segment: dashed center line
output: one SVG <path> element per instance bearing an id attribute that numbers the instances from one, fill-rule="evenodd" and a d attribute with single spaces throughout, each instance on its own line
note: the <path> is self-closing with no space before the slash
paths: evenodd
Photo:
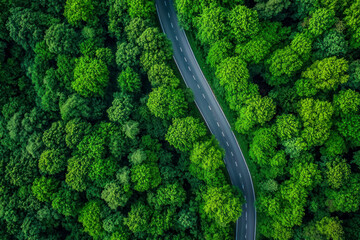
<path id="1" fill-rule="evenodd" d="M 171 27 L 174 28 L 174 26 L 172 22 L 171 23 Z"/>
<path id="2" fill-rule="evenodd" d="M 234 156 L 233 152 L 231 152 L 231 155 Z"/>
<path id="3" fill-rule="evenodd" d="M 164 2 L 165 6 L 167 6 L 167 2 L 165 0 Z"/>
<path id="4" fill-rule="evenodd" d="M 245 205 L 245 208 L 247 208 L 247 202 Z"/>
<path id="5" fill-rule="evenodd" d="M 183 52 L 182 48 L 180 46 L 180 51 Z"/>
<path id="6" fill-rule="evenodd" d="M 217 126 L 220 127 L 219 122 L 217 122 Z"/>
<path id="7" fill-rule="evenodd" d="M 227 146 L 229 146 L 229 144 L 230 143 L 226 142 Z"/>
<path id="8" fill-rule="evenodd" d="M 197 87 L 200 89 L 199 83 L 198 85 L 197 83 Z"/>
<path id="9" fill-rule="evenodd" d="M 247 211 L 245 215 L 246 219 L 247 221 Z"/>
<path id="10" fill-rule="evenodd" d="M 246 196 L 244 195 L 245 200 L 246 200 Z"/>
<path id="11" fill-rule="evenodd" d="M 209 104 L 208 106 L 209 110 L 211 111 L 212 110 Z"/>
<path id="12" fill-rule="evenodd" d="M 170 13 L 168 11 L 168 16 L 170 19 Z"/>
<path id="13" fill-rule="evenodd" d="M 194 80 L 196 80 L 195 76 L 194 75 L 192 76 Z"/>
<path id="14" fill-rule="evenodd" d="M 202 95 L 205 100 L 205 95 L 203 93 Z"/>
<path id="15" fill-rule="evenodd" d="M 235 162 L 236 167 L 238 167 L 238 165 L 236 161 Z"/>
<path id="16" fill-rule="evenodd" d="M 185 56 L 184 58 L 185 62 L 188 62 Z"/>
<path id="17" fill-rule="evenodd" d="M 242 175 L 239 173 L 240 178 L 242 178 Z"/>
<path id="18" fill-rule="evenodd" d="M 244 189 L 244 184 L 242 184 L 242 189 Z"/>
<path id="19" fill-rule="evenodd" d="M 178 37 L 176 35 L 175 37 L 178 42 Z"/>
<path id="20" fill-rule="evenodd" d="M 191 73 L 191 69 L 189 65 L 188 68 Z"/>
<path id="21" fill-rule="evenodd" d="M 247 223 L 245 226 L 246 230 L 247 228 Z"/>
<path id="22" fill-rule="evenodd" d="M 225 135 L 223 131 L 222 134 L 223 138 Z"/>

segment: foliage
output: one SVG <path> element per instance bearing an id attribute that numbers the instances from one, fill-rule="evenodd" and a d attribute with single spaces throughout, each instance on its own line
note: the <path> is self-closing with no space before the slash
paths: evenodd
<path id="1" fill-rule="evenodd" d="M 74 80 L 72 83 L 72 88 L 81 95 L 85 97 L 94 96 L 104 96 L 104 88 L 107 86 L 109 77 L 109 72 L 105 63 L 100 60 L 91 58 L 87 56 L 77 58 L 74 73 Z"/>

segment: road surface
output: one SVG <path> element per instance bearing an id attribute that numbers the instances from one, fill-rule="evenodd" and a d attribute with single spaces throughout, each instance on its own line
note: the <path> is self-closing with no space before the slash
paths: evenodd
<path id="1" fill-rule="evenodd" d="M 253 185 L 250 173 L 238 143 L 223 112 L 214 95 L 196 60 L 186 36 L 185 32 L 180 28 L 173 3 L 173 0 L 156 0 L 156 6 L 159 19 L 163 30 L 172 43 L 174 54 L 174 59 L 187 86 L 193 90 L 195 102 L 203 117 L 208 127 L 225 150 L 226 154 L 224 159 L 232 184 L 238 187 L 243 193 L 246 202 L 243 206 L 243 212 L 241 217 L 237 220 L 236 227 L 236 239 L 241 240 L 245 239 L 250 240 L 254 240 L 256 233 L 256 220 L 255 197 Z"/>

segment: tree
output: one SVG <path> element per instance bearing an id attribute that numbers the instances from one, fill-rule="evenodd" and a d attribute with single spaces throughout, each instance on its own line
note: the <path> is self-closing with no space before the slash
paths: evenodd
<path id="1" fill-rule="evenodd" d="M 66 177 L 65 181 L 71 188 L 79 192 L 81 192 L 85 190 L 87 186 L 87 178 L 88 170 L 90 163 L 88 159 L 89 158 L 84 157 L 74 156 L 68 160 L 68 163 Z"/>
<path id="2" fill-rule="evenodd" d="M 347 54 L 348 50 L 348 43 L 345 38 L 344 34 L 340 33 L 336 31 L 329 31 L 324 37 L 324 38 L 316 42 L 315 41 L 314 48 L 318 51 L 313 54 L 319 59 L 321 59 L 335 56 L 338 57 L 343 57 Z"/>
<path id="3" fill-rule="evenodd" d="M 171 87 L 162 86 L 154 89 L 149 95 L 147 105 L 150 111 L 157 117 L 164 119 L 170 119 L 174 118 L 183 117 L 188 108 L 187 103 L 185 99 L 184 92 L 180 89 L 175 89 Z"/>
<path id="4" fill-rule="evenodd" d="M 336 156 L 340 156 L 344 153 L 347 152 L 347 147 L 346 143 L 342 137 L 335 131 L 332 131 L 330 136 L 326 142 L 324 144 L 323 148 L 320 149 L 320 152 L 324 155 L 329 158 L 332 158 Z"/>
<path id="5" fill-rule="evenodd" d="M 130 154 L 129 157 L 129 162 L 133 165 L 139 165 L 146 161 L 147 160 L 147 156 L 145 151 L 142 149 L 137 149 L 137 150 Z"/>
<path id="6" fill-rule="evenodd" d="M 347 138 L 355 144 L 360 140 L 360 116 L 357 114 L 348 114 L 342 116 L 341 120 L 339 120 L 336 124 L 338 128 L 339 133 L 340 133 L 345 137 Z"/>
<path id="7" fill-rule="evenodd" d="M 58 191 L 58 192 L 54 193 L 52 200 L 52 207 L 60 213 L 67 217 L 68 216 L 76 216 L 78 212 L 81 203 L 79 193 L 72 191 L 64 184 L 63 185 Z"/>
<path id="8" fill-rule="evenodd" d="M 226 30 L 226 23 L 225 25 L 226 18 L 226 14 L 225 9 L 219 6 L 215 2 L 208 7 L 204 9 L 199 17 L 195 19 L 195 24 L 198 29 L 197 36 L 202 43 L 211 45 L 217 41 L 218 41 L 224 37 Z"/>
<path id="9" fill-rule="evenodd" d="M 236 94 L 240 91 L 247 89 L 248 84 L 248 80 L 250 76 L 246 64 L 241 58 L 237 57 L 232 57 L 224 60 L 217 68 L 216 72 L 216 76 L 219 80 L 220 85 L 224 87 L 228 94 Z"/>
<path id="10" fill-rule="evenodd" d="M 10 15 L 6 24 L 9 34 L 12 39 L 26 50 L 34 49 L 36 44 L 42 40 L 43 40 L 44 35 L 47 28 L 56 23 L 58 23 L 58 19 L 52 17 L 39 11 L 34 11 L 28 8 L 14 7 L 10 9 Z"/>
<path id="11" fill-rule="evenodd" d="M 61 54 L 76 55 L 78 51 L 76 42 L 78 41 L 76 31 L 63 23 L 61 24 L 52 25 L 46 32 L 44 38 L 50 52 L 57 54 Z"/>
<path id="12" fill-rule="evenodd" d="M 308 31 L 314 36 L 312 37 L 317 37 L 324 33 L 327 30 L 334 25 L 335 21 L 335 12 L 326 8 L 319 8 L 314 12 L 309 20 L 309 22 Z"/>
<path id="13" fill-rule="evenodd" d="M 65 139 L 66 132 L 65 131 L 65 126 L 64 122 L 60 121 L 58 121 L 52 123 L 50 128 L 44 131 L 42 139 L 46 147 L 53 149 L 64 148 L 65 148 L 66 144 Z"/>
<path id="14" fill-rule="evenodd" d="M 231 28 L 230 32 L 232 35 L 233 39 L 234 39 L 239 42 L 243 42 L 245 41 L 252 36 L 255 36 L 259 31 L 259 23 L 258 14 L 256 10 L 253 10 L 241 5 L 237 5 L 237 6 L 233 8 L 230 12 L 228 16 L 228 20 Z"/>
<path id="15" fill-rule="evenodd" d="M 116 182 L 111 182 L 106 184 L 104 189 L 101 194 L 101 198 L 106 202 L 111 209 L 115 210 L 119 207 L 124 207 L 131 196 L 132 195 L 132 191 L 127 189 L 118 183 Z"/>
<path id="16" fill-rule="evenodd" d="M 291 1 L 287 0 L 276 1 L 274 0 L 270 0 L 265 2 L 260 2 L 256 4 L 254 8 L 259 14 L 259 18 L 262 19 L 269 20 L 277 16 L 283 11 L 288 9 L 291 4 Z"/>
<path id="17" fill-rule="evenodd" d="M 151 24 L 149 19 L 137 18 L 133 18 L 125 28 L 125 32 L 130 43 L 135 43 L 136 41 L 141 35 Z"/>
<path id="18" fill-rule="evenodd" d="M 350 89 L 346 90 L 341 90 L 338 94 L 334 95 L 334 104 L 336 112 L 336 113 L 341 114 L 355 114 L 358 112 L 360 105 L 360 93 Z"/>
<path id="19" fill-rule="evenodd" d="M 193 148 L 193 144 L 199 141 L 206 133 L 206 129 L 203 123 L 200 123 L 199 119 L 196 119 L 192 117 L 187 117 L 185 118 L 177 118 L 173 119 L 173 123 L 169 128 L 167 133 L 165 137 L 168 142 L 176 148 L 182 151 L 188 151 Z"/>
<path id="20" fill-rule="evenodd" d="M 131 206 L 131 209 L 129 213 L 128 211 L 128 217 L 124 219 L 124 223 L 128 226 L 130 230 L 134 233 L 144 232 L 148 228 L 148 224 L 150 220 L 151 216 L 151 210 L 148 206 L 141 202 L 137 202 Z"/>
<path id="21" fill-rule="evenodd" d="M 283 114 L 279 116 L 278 116 L 276 120 L 276 124 L 277 130 L 276 132 L 280 139 L 284 141 L 285 140 L 290 139 L 297 136 L 299 134 L 300 128 L 300 123 L 298 119 L 294 115 L 290 114 Z"/>
<path id="22" fill-rule="evenodd" d="M 246 100 L 245 105 L 240 109 L 239 113 L 239 117 L 235 124 L 235 128 L 238 132 L 242 133 L 246 133 L 250 131 L 256 124 L 264 125 L 266 122 L 271 120 L 275 114 L 276 107 L 272 99 L 268 97 L 261 97 L 260 95 L 256 95 Z"/>
<path id="23" fill-rule="evenodd" d="M 85 118 L 89 118 L 93 115 L 92 113 L 92 109 L 88 106 L 90 102 L 86 99 L 77 94 L 74 94 L 69 96 L 69 97 L 64 103 L 60 105 L 60 113 L 61 117 L 64 121 L 68 121 L 74 118 L 81 117 Z"/>
<path id="24" fill-rule="evenodd" d="M 224 154 L 222 150 L 215 141 L 217 140 L 213 139 L 212 139 L 204 142 L 199 142 L 195 143 L 192 152 L 191 150 L 190 161 L 198 165 L 202 168 L 207 171 L 212 171 L 224 166 L 223 160 L 224 156 Z"/>
<path id="25" fill-rule="evenodd" d="M 310 58 L 311 54 L 312 42 L 310 38 L 304 34 L 297 34 L 291 42 L 290 46 L 293 51 L 299 55 L 304 62 L 308 60 Z"/>
<path id="26" fill-rule="evenodd" d="M 218 41 L 211 45 L 210 49 L 209 49 L 206 61 L 211 67 L 215 68 L 223 61 L 227 58 L 231 56 L 233 49 L 233 44 L 226 38 L 225 38 Z"/>
<path id="27" fill-rule="evenodd" d="M 238 55 L 245 61 L 249 63 L 259 64 L 262 60 L 264 60 L 266 56 L 270 53 L 271 43 L 261 36 L 257 36 L 257 37 L 252 39 L 246 43 L 237 45 L 235 50 Z"/>
<path id="28" fill-rule="evenodd" d="M 154 64 L 150 69 L 147 74 L 148 74 L 148 78 L 152 86 L 155 87 L 166 86 L 176 88 L 180 84 L 180 80 L 176 77 L 172 69 L 169 65 L 165 64 Z"/>
<path id="29" fill-rule="evenodd" d="M 319 100 L 315 100 L 311 98 L 307 98 L 309 99 L 304 99 L 300 101 L 299 106 L 299 114 L 302 120 L 304 128 L 302 135 L 303 139 L 307 142 L 309 146 L 317 146 L 321 145 L 326 141 L 330 134 L 330 129 L 332 124 L 331 119 L 334 111 L 331 103 L 324 101 Z"/>
<path id="30" fill-rule="evenodd" d="M 360 191 L 359 184 L 359 179 L 357 174 L 350 174 L 349 182 L 338 189 L 332 189 L 330 188 L 326 189 L 325 194 L 327 198 L 326 202 L 326 206 L 328 207 L 330 212 L 342 212 L 346 213 L 355 212 L 359 210 L 360 199 L 359 195 Z"/>
<path id="31" fill-rule="evenodd" d="M 345 84 L 349 87 L 353 89 L 360 89 L 360 61 L 353 61 L 349 66 L 348 72 L 349 76 L 349 79 L 347 83 Z"/>
<path id="32" fill-rule="evenodd" d="M 39 178 L 37 178 L 35 179 L 32 186 L 32 192 L 35 197 L 40 201 L 45 202 L 50 201 L 52 198 L 54 193 L 57 191 L 59 183 L 56 179 L 52 178 L 47 178 L 43 176 Z"/>
<path id="33" fill-rule="evenodd" d="M 159 32 L 158 28 L 153 27 L 149 27 L 137 38 L 136 42 L 143 51 L 140 57 L 140 62 L 146 72 L 154 65 L 157 64 L 167 63 L 171 59 L 173 54 L 171 49 L 171 45 L 170 41 L 166 38 L 164 34 Z"/>
<path id="34" fill-rule="evenodd" d="M 88 175 L 91 180 L 96 181 L 94 182 L 100 186 L 103 186 L 107 181 L 113 177 L 115 173 L 118 169 L 117 163 L 113 157 L 108 157 L 106 158 L 96 158 L 93 160 L 89 169 Z"/>
<path id="35" fill-rule="evenodd" d="M 266 128 L 261 128 L 254 133 L 254 138 L 251 144 L 250 145 L 249 153 L 252 159 L 260 165 L 264 165 L 268 164 L 269 159 L 271 159 L 276 153 L 276 148 L 278 144 L 275 136 L 272 129 Z"/>
<path id="36" fill-rule="evenodd" d="M 134 188 L 136 191 L 143 192 L 149 190 L 158 186 L 161 182 L 161 178 L 158 166 L 152 163 L 146 163 L 144 164 L 136 165 L 131 168 L 131 181 L 135 184 Z"/>
<path id="37" fill-rule="evenodd" d="M 155 11 L 155 7 L 153 2 L 149 0 L 127 0 L 128 7 L 128 11 L 129 15 L 132 19 L 137 18 L 149 19 L 152 18 L 152 15 Z"/>
<path id="38" fill-rule="evenodd" d="M 186 199 L 186 193 L 185 191 L 179 182 L 175 182 L 177 183 L 171 184 L 163 185 L 158 188 L 153 198 L 148 197 L 149 202 L 154 204 L 156 208 L 160 209 L 161 207 L 168 206 L 181 208 L 184 203 Z"/>
<path id="39" fill-rule="evenodd" d="M 339 59 L 335 57 L 332 57 L 316 61 L 306 70 L 302 73 L 302 77 L 308 79 L 311 84 L 317 89 L 327 91 L 332 90 L 336 90 L 339 85 L 347 82 L 349 77 L 346 73 L 348 69 L 348 63 L 344 58 Z"/>
<path id="40" fill-rule="evenodd" d="M 351 39 L 350 40 L 350 45 L 355 49 L 359 47 L 360 45 L 360 35 L 359 28 L 360 24 L 359 20 L 360 2 L 360 1 L 353 1 L 352 5 L 344 11 L 345 16 L 344 21 L 348 27 L 351 33 L 350 35 Z"/>
<path id="41" fill-rule="evenodd" d="M 109 78 L 109 71 L 105 63 L 100 60 L 91 58 L 87 56 L 84 56 L 76 59 L 76 63 L 74 71 L 74 80 L 72 83 L 72 88 L 82 96 L 86 97 L 95 96 L 103 96 L 105 92 L 104 93 L 104 88 L 107 86 Z"/>
<path id="42" fill-rule="evenodd" d="M 84 137 L 84 136 L 89 134 L 91 129 L 91 124 L 86 121 L 81 119 L 82 118 L 75 118 L 69 121 L 68 121 L 65 127 L 66 134 L 65 139 L 67 147 L 72 148 L 70 149 L 75 149 L 77 145 L 81 142 Z"/>
<path id="43" fill-rule="evenodd" d="M 347 164 L 345 159 L 336 158 L 335 160 L 330 161 L 326 163 L 327 168 L 328 168 L 326 173 L 328 182 L 331 188 L 338 189 L 343 185 L 344 185 L 349 178 L 351 173 L 350 166 L 351 165 Z"/>
<path id="44" fill-rule="evenodd" d="M 126 136 L 131 139 L 134 140 L 139 133 L 140 131 L 139 127 L 139 123 L 131 120 L 126 122 L 125 123 L 122 129 Z"/>
<path id="45" fill-rule="evenodd" d="M 59 148 L 54 150 L 52 149 L 50 150 L 45 150 L 41 155 L 39 161 L 39 168 L 41 172 L 51 174 L 56 174 L 60 172 L 65 170 L 66 164 L 66 157 Z"/>
<path id="46" fill-rule="evenodd" d="M 138 66 L 139 62 L 138 58 L 140 54 L 140 50 L 138 46 L 133 43 L 128 43 L 124 42 L 120 44 L 119 44 L 117 49 L 116 56 L 116 62 L 118 66 L 121 70 L 124 70 L 129 67 L 134 68 Z"/>
<path id="47" fill-rule="evenodd" d="M 116 122 L 122 124 L 129 120 L 130 114 L 132 113 L 133 109 L 133 105 L 131 100 L 130 95 L 126 95 L 119 93 L 114 93 L 114 99 L 112 103 L 112 106 L 107 110 L 108 116 L 110 121 Z"/>
<path id="48" fill-rule="evenodd" d="M 78 217 L 79 222 L 81 222 L 84 228 L 84 231 L 94 238 L 100 238 L 105 235 L 104 234 L 104 230 L 101 223 L 102 222 L 101 217 L 101 207 L 102 207 L 100 202 L 93 200 L 88 202 L 87 202 L 84 207 L 80 210 L 79 219 Z"/>
<path id="49" fill-rule="evenodd" d="M 297 71 L 301 69 L 303 63 L 296 52 L 289 46 L 285 47 L 286 48 L 276 50 L 269 59 L 266 60 L 270 74 L 266 74 L 266 79 L 268 83 L 273 86 L 284 84 L 290 81 L 291 78 L 295 75 Z"/>
<path id="50" fill-rule="evenodd" d="M 96 1 L 90 0 L 67 0 L 65 6 L 65 8 L 64 15 L 69 23 L 74 26 L 79 26 L 81 25 L 83 21 L 91 24 L 95 23 L 97 19 L 96 14 Z"/>
<path id="51" fill-rule="evenodd" d="M 139 92 L 141 89 L 141 80 L 139 74 L 135 72 L 132 68 L 128 67 L 123 71 L 122 71 L 118 78 L 118 83 L 120 87 L 120 89 L 124 92 L 128 92 L 132 93 L 135 92 Z"/>
<path id="52" fill-rule="evenodd" d="M 209 187 L 206 192 L 203 196 L 204 201 L 203 210 L 209 217 L 214 219 L 221 226 L 225 226 L 230 223 L 235 221 L 241 216 L 242 210 L 241 206 L 243 202 L 242 198 L 239 193 L 235 195 L 235 191 L 228 185 L 220 187 Z"/>
<path id="53" fill-rule="evenodd" d="M 320 221 L 316 222 L 316 227 L 318 231 L 326 237 L 326 239 L 331 240 L 329 239 L 338 240 L 343 240 L 344 238 L 344 233 L 343 229 L 341 225 L 342 221 L 339 220 L 338 217 L 323 217 Z"/>

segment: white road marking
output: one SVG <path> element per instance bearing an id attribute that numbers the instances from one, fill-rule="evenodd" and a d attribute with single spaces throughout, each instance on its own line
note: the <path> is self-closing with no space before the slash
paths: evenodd
<path id="1" fill-rule="evenodd" d="M 219 122 L 217 122 L 217 126 L 220 127 Z"/>
<path id="2" fill-rule="evenodd" d="M 229 146 L 229 144 L 230 143 L 226 142 L 227 146 Z"/>
<path id="3" fill-rule="evenodd" d="M 199 83 L 198 85 L 197 83 L 197 87 L 200 89 Z"/>
<path id="4" fill-rule="evenodd" d="M 208 107 L 210 110 L 211 111 L 212 110 L 210 106 L 210 104 Z"/>
<path id="5" fill-rule="evenodd" d="M 231 152 L 231 155 L 234 156 L 233 152 Z"/>
<path id="6" fill-rule="evenodd" d="M 239 173 L 240 178 L 242 178 L 242 175 Z"/>
<path id="7" fill-rule="evenodd" d="M 247 221 L 247 211 L 245 216 L 246 218 Z"/>
<path id="8" fill-rule="evenodd" d="M 174 26 L 172 22 L 171 23 L 171 27 L 174 28 Z"/>
<path id="9" fill-rule="evenodd" d="M 203 93 L 202 95 L 205 100 L 205 95 Z"/>
<path id="10" fill-rule="evenodd" d="M 184 58 L 185 62 L 188 62 L 185 56 Z"/>
<path id="11" fill-rule="evenodd" d="M 244 195 L 245 200 L 246 200 L 246 196 Z"/>
<path id="12" fill-rule="evenodd" d="M 178 42 L 178 37 L 176 35 L 175 37 Z"/>
<path id="13" fill-rule="evenodd" d="M 245 240 L 247 238 L 247 234 L 245 234 Z"/>
<path id="14" fill-rule="evenodd" d="M 196 80 L 195 76 L 193 74 L 193 79 Z"/>
<path id="15" fill-rule="evenodd" d="M 191 69 L 189 65 L 188 68 L 191 73 Z"/>
<path id="16" fill-rule="evenodd" d="M 245 208 L 247 208 L 247 202 L 245 205 Z"/>
<path id="17" fill-rule="evenodd" d="M 223 131 L 222 134 L 223 138 L 225 136 Z"/>
<path id="18" fill-rule="evenodd" d="M 236 161 L 235 162 L 236 167 L 238 167 L 238 165 Z"/>
<path id="19" fill-rule="evenodd" d="M 247 223 L 245 227 L 247 230 Z"/>
<path id="20" fill-rule="evenodd" d="M 242 184 L 242 189 L 244 189 L 244 184 Z"/>
<path id="21" fill-rule="evenodd" d="M 166 7 L 167 5 L 166 1 L 165 0 L 164 3 Z"/>
<path id="22" fill-rule="evenodd" d="M 170 19 L 170 13 L 168 11 L 168 16 Z"/>
<path id="23" fill-rule="evenodd" d="M 180 51 L 183 52 L 182 48 L 180 46 Z"/>

